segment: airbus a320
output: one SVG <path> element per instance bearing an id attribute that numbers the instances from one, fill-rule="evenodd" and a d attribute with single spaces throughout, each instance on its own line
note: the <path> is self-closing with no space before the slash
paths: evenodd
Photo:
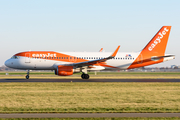
<path id="1" fill-rule="evenodd" d="M 54 70 L 56 75 L 63 76 L 69 76 L 80 72 L 82 73 L 81 78 L 84 79 L 89 79 L 88 71 L 111 70 L 123 70 L 130 69 L 147 66 L 149 65 L 156 64 L 166 61 L 171 60 L 175 58 L 175 55 L 167 54 L 165 54 L 165 52 L 170 32 L 171 28 L 171 26 L 163 26 L 158 32 L 143 49 L 139 52 L 118 52 L 118 51 L 120 47 L 119 45 L 113 53 L 105 52 L 100 52 L 103 51 L 97 52 L 65 52 L 43 51 L 31 51 L 21 52 L 14 55 L 9 59 L 5 61 L 5 65 L 8 67 L 18 69 L 26 70 L 28 71 L 25 79 L 29 79 L 29 70 Z"/>

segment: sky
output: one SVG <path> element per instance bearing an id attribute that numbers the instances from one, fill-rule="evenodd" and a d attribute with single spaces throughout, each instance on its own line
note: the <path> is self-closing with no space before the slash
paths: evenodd
<path id="1" fill-rule="evenodd" d="M 121 45 L 119 52 L 134 52 L 142 50 L 145 46 L 158 31 L 163 26 L 172 26 L 166 51 L 167 54 L 172 54 L 176 55 L 176 59 L 153 66 L 157 67 L 169 67 L 172 65 L 180 65 L 180 56 L 179 52 L 180 38 L 180 0 L 148 0 L 150 1 L 142 0 L 0 0 L 0 66 L 4 65 L 4 62 L 18 52 L 27 51 L 53 51 L 66 52 L 75 51 L 82 52 L 80 51 L 94 52 L 99 51 L 101 47 L 107 52 L 112 52 L 116 49 L 118 45 Z"/>

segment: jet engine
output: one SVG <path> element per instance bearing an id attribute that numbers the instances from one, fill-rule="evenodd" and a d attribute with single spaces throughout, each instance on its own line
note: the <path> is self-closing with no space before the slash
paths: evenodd
<path id="1" fill-rule="evenodd" d="M 66 76 L 73 75 L 73 66 L 67 66 L 59 65 L 55 71 L 55 74 L 61 76 Z"/>

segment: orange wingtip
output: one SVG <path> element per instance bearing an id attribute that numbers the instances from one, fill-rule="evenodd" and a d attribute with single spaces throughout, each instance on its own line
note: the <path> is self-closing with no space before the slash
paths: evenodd
<path id="1" fill-rule="evenodd" d="M 103 50 L 103 48 L 101 48 L 99 52 L 102 52 Z"/>
<path id="2" fill-rule="evenodd" d="M 111 56 L 111 57 L 115 57 L 120 47 L 120 45 L 119 45 L 112 55 Z"/>

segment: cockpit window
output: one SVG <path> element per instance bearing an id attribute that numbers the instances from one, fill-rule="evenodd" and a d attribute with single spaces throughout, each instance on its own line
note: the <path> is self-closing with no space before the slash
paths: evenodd
<path id="1" fill-rule="evenodd" d="M 19 57 L 17 56 L 12 56 L 11 59 L 19 59 Z"/>

